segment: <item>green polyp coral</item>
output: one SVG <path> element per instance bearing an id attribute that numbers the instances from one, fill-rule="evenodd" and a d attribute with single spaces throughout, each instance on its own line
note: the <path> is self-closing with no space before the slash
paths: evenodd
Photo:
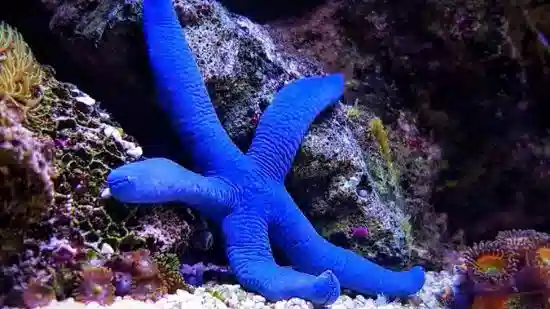
<path id="1" fill-rule="evenodd" d="M 180 263 L 179 259 L 176 253 L 163 253 L 163 254 L 159 254 L 154 258 L 156 263 L 160 266 L 158 267 L 163 267 L 166 271 L 179 273 Z"/>
<path id="2" fill-rule="evenodd" d="M 179 270 L 180 266 L 180 261 L 177 255 L 173 253 L 164 253 L 158 254 L 154 257 L 154 260 L 157 265 L 163 281 L 167 289 L 167 293 L 175 293 L 179 289 L 183 289 L 188 291 L 192 291 L 192 287 L 191 287 L 185 283 L 181 275 Z"/>
<path id="3" fill-rule="evenodd" d="M 8 96 L 12 98 L 26 109 L 32 108 L 40 102 L 40 94 L 39 87 L 43 80 L 44 74 L 40 65 L 36 60 L 30 48 L 24 40 L 22 35 L 14 28 L 5 23 L 0 22 L 0 94 Z"/>

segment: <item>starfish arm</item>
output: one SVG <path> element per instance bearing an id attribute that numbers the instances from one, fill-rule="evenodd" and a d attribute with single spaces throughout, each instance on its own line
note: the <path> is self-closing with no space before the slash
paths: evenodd
<path id="1" fill-rule="evenodd" d="M 242 153 L 233 143 L 220 123 L 209 97 L 200 72 L 176 15 L 171 0 L 145 0 L 143 22 L 149 57 L 150 62 L 159 93 L 159 102 L 167 114 L 178 134 L 184 147 L 189 150 L 193 160 L 200 172 L 209 174 L 225 168 L 240 157 Z"/>
<path id="2" fill-rule="evenodd" d="M 218 178 L 206 177 L 192 172 L 172 161 L 162 158 L 154 158 L 128 164 L 114 170 L 107 176 L 107 182 L 113 197 L 122 202 L 129 203 L 152 203 L 183 202 L 196 209 L 203 214 L 214 219 L 221 218 L 229 212 L 228 202 L 231 198 L 231 189 L 225 182 Z"/>
<path id="3" fill-rule="evenodd" d="M 256 216 L 248 212 L 244 214 L 234 213 L 224 219 L 223 228 L 226 238 L 227 252 L 231 268 L 239 281 L 245 288 L 259 293 L 271 301 L 276 301 L 296 297 L 308 300 L 317 304 L 332 304 L 340 296 L 340 286 L 338 280 L 330 270 L 323 272 L 318 276 L 311 275 L 295 271 L 291 268 L 278 266 L 274 260 L 269 243 L 267 222 L 260 216 Z"/>
<path id="4" fill-rule="evenodd" d="M 278 214 L 280 218 L 284 218 L 272 233 L 274 244 L 281 247 L 287 254 L 290 261 L 298 270 L 317 275 L 327 269 L 331 269 L 337 277 L 342 287 L 366 294 L 382 294 L 390 296 L 405 296 L 415 293 L 422 288 L 425 278 L 424 270 L 420 267 L 414 267 L 407 271 L 393 271 L 382 267 L 348 250 L 333 245 L 318 234 L 300 210 L 296 206 L 292 207 L 286 207 Z"/>
<path id="5" fill-rule="evenodd" d="M 275 181 L 282 182 L 290 168 L 294 157 L 304 136 L 317 115 L 330 105 L 336 102 L 343 93 L 344 87 L 344 77 L 340 74 L 335 74 L 324 77 L 313 77 L 297 80 L 283 87 L 276 95 L 272 104 L 268 106 L 260 120 L 250 148 L 247 154 L 260 168 L 261 173 Z"/>

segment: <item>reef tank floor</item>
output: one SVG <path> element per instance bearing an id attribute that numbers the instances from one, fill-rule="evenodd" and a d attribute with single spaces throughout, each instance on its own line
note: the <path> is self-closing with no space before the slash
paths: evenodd
<path id="1" fill-rule="evenodd" d="M 246 1 L 202 0 L 71 1 L 19 0 L 25 19 L 10 13 L 0 27 L 0 308 L 301 308 L 550 309 L 550 240 L 545 197 L 550 159 L 548 131 L 532 129 L 545 120 L 529 116 L 549 95 L 532 80 L 549 81 L 550 8 L 533 0 L 517 5 L 452 2 L 452 7 L 430 0 L 417 8 L 374 1 L 305 1 L 263 12 Z M 450 83 L 466 71 L 473 81 Z M 498 73 L 498 80 L 477 70 Z M 422 7 L 422 18 L 411 12 Z M 473 143 L 476 151 L 465 151 Z"/>

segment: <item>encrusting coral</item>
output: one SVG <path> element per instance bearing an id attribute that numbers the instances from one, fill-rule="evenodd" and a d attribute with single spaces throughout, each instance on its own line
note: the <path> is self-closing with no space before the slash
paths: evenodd
<path id="1" fill-rule="evenodd" d="M 482 242 L 474 245 L 463 252 L 463 263 L 455 266 L 455 283 L 441 295 L 441 301 L 452 308 L 499 309 L 538 308 L 548 308 L 549 304 L 547 300 L 550 295 L 550 235 L 532 230 L 511 230 L 500 232 L 493 241 Z"/>
<path id="2" fill-rule="evenodd" d="M 54 192 L 54 187 L 52 179 L 55 173 L 53 166 L 54 147 L 50 139 L 40 138 L 21 125 L 20 120 L 22 115 L 10 97 L 4 96 L 0 101 L 0 141 L 0 193 L 2 200 L 0 207 L 0 216 L 3 228 L 12 227 L 21 227 L 37 222 L 44 211 L 53 204 Z"/>
<path id="3" fill-rule="evenodd" d="M 126 203 L 157 203 L 175 201 L 185 202 L 222 226 L 226 241 L 226 250 L 232 270 L 242 285 L 272 300 L 299 297 L 320 304 L 332 304 L 340 295 L 340 285 L 362 293 L 381 293 L 393 296 L 405 296 L 417 292 L 424 284 L 424 272 L 422 267 L 415 267 L 408 271 L 399 272 L 386 269 L 348 250 L 335 246 L 319 235 L 294 202 L 284 186 L 284 180 L 303 137 L 316 116 L 339 99 L 344 91 L 343 75 L 338 74 L 322 77 L 305 78 L 286 85 L 276 95 L 274 101 L 262 115 L 249 151 L 245 156 L 229 138 L 216 115 L 191 51 L 182 32 L 171 1 L 167 0 L 144 0 L 144 27 L 150 58 L 160 95 L 159 102 L 169 115 L 182 142 L 190 152 L 199 174 L 194 173 L 167 159 L 156 158 L 129 164 L 112 171 L 107 180 L 113 197 Z M 269 244 L 270 240 L 285 252 L 295 269 L 278 266 L 273 258 Z"/>
<path id="4" fill-rule="evenodd" d="M 19 102 L 7 90 L 1 105 L 10 107 L 6 111 L 15 122 L 32 132 L 35 142 L 53 140 L 46 145 L 51 146 L 54 158 L 51 163 L 55 169 L 54 189 L 56 198 L 55 207 L 50 207 L 48 217 L 56 222 L 54 231 L 66 233 L 67 229 L 76 230 L 84 239 L 87 244 L 98 249 L 103 242 L 107 242 L 117 251 L 121 245 L 127 251 L 144 245 L 146 240 L 153 240 L 154 248 L 163 252 L 175 249 L 185 243 L 193 230 L 177 213 L 170 213 L 171 225 L 159 234 L 157 226 L 151 226 L 150 222 L 160 222 L 165 215 L 166 209 L 155 208 L 139 212 L 139 216 L 129 210 L 117 206 L 115 217 L 107 209 L 116 202 L 101 200 L 100 196 L 105 184 L 105 178 L 111 167 L 134 160 L 141 155 L 141 149 L 132 137 L 125 134 L 113 120 L 100 108 L 98 103 L 73 85 L 56 81 L 53 70 L 44 67 L 41 71 L 41 102 L 32 108 L 19 96 Z M 5 63 L 12 57 L 13 53 L 6 54 Z M 2 117 L 2 126 L 7 126 L 6 117 Z M 128 220 L 134 224 L 129 227 Z"/>
<path id="5" fill-rule="evenodd" d="M 156 234 L 147 233 L 147 226 L 138 226 L 144 237 L 139 237 L 130 227 L 136 228 L 142 215 L 155 216 L 155 212 L 141 211 L 138 217 L 135 212 L 118 207 L 116 213 L 109 212 L 108 206 L 117 202 L 100 198 L 107 174 L 112 166 L 132 161 L 141 155 L 141 150 L 98 105 L 95 101 L 71 84 L 58 82 L 53 75 L 53 70 L 39 67 L 19 32 L 2 23 L 0 42 L 13 41 L 6 49 L 0 49 L 0 69 L 4 70 L 0 77 L 0 133 L 0 261 L 0 281 L 4 283 L 1 288 L 0 306 L 11 306 L 32 308 L 46 304 L 53 299 L 62 300 L 70 296 L 84 302 L 95 301 L 108 304 L 117 296 L 132 295 L 141 299 L 155 299 L 166 293 L 188 288 L 182 278 L 172 265 L 157 265 L 156 258 L 164 263 L 162 251 L 177 250 L 177 245 L 184 244 L 192 228 L 187 226 L 187 234 L 178 234 L 184 228 L 171 230 L 171 243 L 155 241 Z M 151 237 L 153 253 L 146 251 L 129 251 L 144 247 Z M 115 264 L 114 260 L 122 256 L 132 257 L 126 264 Z M 176 256 L 170 263 L 180 264 Z"/>

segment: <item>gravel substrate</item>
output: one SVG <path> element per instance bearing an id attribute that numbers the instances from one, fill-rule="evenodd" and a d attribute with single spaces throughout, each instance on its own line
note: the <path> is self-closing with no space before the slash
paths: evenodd
<path id="1" fill-rule="evenodd" d="M 76 303 L 72 298 L 61 302 L 54 302 L 43 308 L 52 309 L 91 309 L 95 308 L 126 309 L 223 309 L 262 309 L 266 308 L 275 309 L 313 309 L 314 307 L 311 303 L 297 298 L 274 303 L 268 302 L 261 296 L 244 291 L 239 285 L 219 285 L 210 283 L 197 289 L 192 294 L 186 291 L 181 290 L 172 295 L 168 295 L 155 303 L 138 301 L 127 298 L 118 298 L 112 306 L 104 307 L 94 303 L 86 305 L 81 303 Z M 353 297 L 343 295 L 332 305 L 327 307 L 333 309 L 397 309 L 410 308 L 433 309 L 443 309 L 436 299 L 434 294 L 452 281 L 450 274 L 446 272 L 428 272 L 424 288 L 419 292 L 414 301 L 404 302 L 387 302 L 383 296 L 376 299 L 366 298 L 360 295 Z"/>

